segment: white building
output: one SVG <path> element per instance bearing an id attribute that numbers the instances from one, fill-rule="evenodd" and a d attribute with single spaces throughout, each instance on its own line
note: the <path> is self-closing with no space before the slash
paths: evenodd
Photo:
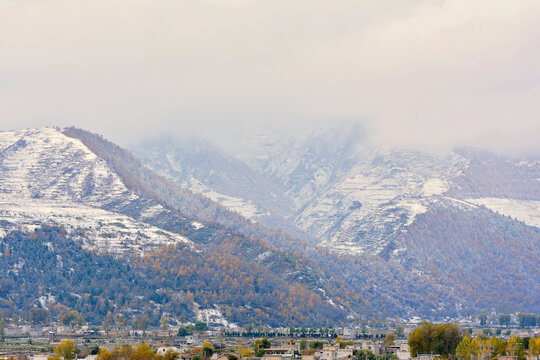
<path id="1" fill-rule="evenodd" d="M 409 345 L 405 342 L 404 342 L 402 343 L 401 343 L 399 348 L 395 353 L 399 360 L 409 360 L 411 357 L 410 353 L 410 349 Z"/>

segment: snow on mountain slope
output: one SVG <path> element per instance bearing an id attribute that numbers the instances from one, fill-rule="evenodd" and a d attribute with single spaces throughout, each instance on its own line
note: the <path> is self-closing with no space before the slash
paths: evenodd
<path id="1" fill-rule="evenodd" d="M 188 240 L 178 235 L 135 220 L 127 216 L 110 212 L 102 209 L 76 203 L 18 198 L 11 198 L 8 200 L 0 198 L 0 223 L 3 223 L 2 235 L 21 226 L 24 228 L 33 229 L 42 225 L 54 225 L 63 226 L 72 237 L 81 241 L 85 248 L 112 253 L 119 253 L 129 250 L 152 250 L 157 244 L 170 245 L 180 242 L 187 242 Z"/>
<path id="2" fill-rule="evenodd" d="M 0 136 L 0 151 L 2 151 L 9 146 L 13 144 L 23 136 L 25 132 L 28 132 L 25 130 L 13 130 L 15 131 L 11 131 L 1 132 L 2 136 Z"/>
<path id="3" fill-rule="evenodd" d="M 135 147 L 132 151 L 155 171 L 167 177 L 182 187 L 203 195 L 215 201 L 253 221 L 272 215 L 282 215 L 290 211 L 290 204 L 286 197 L 282 196 L 279 189 L 258 172 L 254 171 L 243 162 L 230 156 L 203 140 L 191 139 L 187 140 L 162 137 L 157 139 L 147 141 Z"/>
<path id="4" fill-rule="evenodd" d="M 247 219 L 254 221 L 265 215 L 270 215 L 269 211 L 266 211 L 260 207 L 256 206 L 252 201 L 219 193 L 213 190 L 196 179 L 192 177 L 191 178 L 181 183 L 182 186 L 207 197 L 214 201 L 219 203 L 229 209 L 238 213 Z"/>
<path id="5" fill-rule="evenodd" d="M 362 129 L 353 126 L 349 128 L 318 132 L 302 138 L 273 137 L 268 134 L 247 139 L 246 150 L 237 154 L 239 161 L 206 143 L 179 144 L 165 141 L 149 143 L 135 150 L 153 168 L 184 187 L 208 197 L 254 221 L 262 222 L 272 216 L 279 219 L 268 225 L 284 229 L 283 224 L 292 223 L 315 239 L 312 243 L 341 253 L 380 254 L 395 246 L 402 251 L 406 250 L 391 242 L 414 222 L 418 215 L 424 213 L 442 200 L 473 207 L 482 203 L 493 210 L 513 216 L 530 224 L 538 224 L 537 204 L 523 200 L 540 200 L 540 162 L 535 160 L 519 161 L 470 150 L 438 154 L 393 149 L 377 146 L 365 138 Z M 506 199 L 495 203 L 494 197 Z"/>
<path id="6" fill-rule="evenodd" d="M 401 151 L 374 151 L 366 157 L 358 162 L 347 174 L 345 178 L 334 183 L 332 187 L 317 196 L 302 207 L 295 219 L 296 223 L 321 240 L 321 245 L 338 251 L 377 254 L 402 230 L 412 223 L 417 215 L 425 212 L 432 203 L 438 201 L 438 196 L 446 190 L 446 185 L 467 162 L 457 155 L 437 156 Z"/>
<path id="7" fill-rule="evenodd" d="M 137 221 L 127 216 L 103 210 L 108 204 L 138 200 L 138 196 L 126 188 L 118 176 L 107 165 L 105 161 L 97 156 L 78 140 L 64 135 L 58 129 L 43 128 L 31 130 L 0 132 L 0 219 L 4 220 L 2 228 L 5 232 L 22 225 L 32 228 L 46 224 L 64 224 L 68 230 L 83 233 L 88 240 L 87 246 L 110 251 L 122 251 L 126 249 L 146 247 L 159 243 L 190 242 L 186 238 Z"/>
<path id="8" fill-rule="evenodd" d="M 286 195 L 293 200 L 295 213 L 304 206 L 310 200 L 318 196 L 324 191 L 329 189 L 338 181 L 346 177 L 351 168 L 356 164 L 358 155 L 364 146 L 362 133 L 359 128 L 355 127 L 344 133 L 329 132 L 316 133 L 308 137 L 292 140 L 287 142 L 279 141 L 272 142 L 267 138 L 261 145 L 266 153 L 264 157 L 256 156 L 263 150 L 253 151 L 254 159 L 246 160 L 267 177 L 277 184 Z"/>
<path id="9" fill-rule="evenodd" d="M 81 142 L 68 138 L 55 129 L 49 128 L 34 130 L 29 130 L 22 133 L 20 137 L 9 133 L 0 133 L 0 138 L 5 136 L 14 142 L 9 145 L 5 145 L 0 159 L 2 176 L 0 180 L 0 193 L 7 195 L 36 199 L 54 199 L 58 201 L 78 201 L 83 200 L 94 205 L 101 205 L 104 201 L 116 197 L 128 195 L 128 191 L 118 177 L 108 169 L 105 162 L 87 149 Z"/>
<path id="10" fill-rule="evenodd" d="M 470 150 L 459 150 L 458 153 L 469 160 L 469 166 L 452 183 L 447 195 L 458 199 L 501 198 L 527 200 L 540 200 L 540 161 L 538 157 L 525 159 L 507 157 L 468 149 Z"/>
<path id="11" fill-rule="evenodd" d="M 295 206 L 294 215 L 290 216 L 290 220 L 316 238 L 321 246 L 344 253 L 357 253 L 376 254 L 383 250 L 394 237 L 414 221 L 416 215 L 422 213 L 448 189 L 452 180 L 468 166 L 468 159 L 454 153 L 438 155 L 377 147 L 366 139 L 360 127 L 352 126 L 351 128 L 315 133 L 310 136 L 285 142 L 279 140 L 273 141 L 267 137 L 252 143 L 260 143 L 260 151 L 251 151 L 252 157 L 244 156 L 248 162 L 279 186 L 285 194 L 291 198 Z"/>
<path id="12" fill-rule="evenodd" d="M 540 228 L 540 201 L 514 199 L 496 198 L 481 198 L 477 199 L 466 199 L 466 201 L 477 205 L 482 205 L 493 211 L 503 215 L 509 216 L 523 222 L 528 225 Z"/>
<path id="13" fill-rule="evenodd" d="M 280 185 L 273 182 L 269 177 L 250 167 L 243 161 L 228 154 L 203 140 L 175 138 L 166 136 L 145 141 L 132 149 L 133 153 L 137 155 L 149 168 L 177 184 L 183 189 L 187 189 L 197 195 L 202 195 L 227 209 L 240 215 L 255 225 L 278 229 L 287 235 L 300 240 L 272 243 L 279 247 L 289 249 L 301 247 L 303 242 L 316 243 L 316 239 L 295 225 L 290 219 L 293 213 L 293 199 L 283 192 Z M 250 232 L 250 236 L 261 237 L 261 234 Z"/>
<path id="14" fill-rule="evenodd" d="M 523 161 L 472 150 L 462 150 L 445 154 L 431 154 L 427 152 L 413 152 L 404 150 L 379 148 L 363 141 L 354 129 L 347 136 L 331 133 L 321 134 L 284 145 L 279 149 L 268 152 L 268 156 L 249 160 L 261 171 L 283 187 L 283 191 L 292 198 L 297 207 L 293 219 L 294 223 L 318 239 L 321 246 L 343 253 L 379 254 L 414 222 L 418 214 L 422 214 L 442 200 L 451 200 L 455 203 L 464 201 L 467 206 L 483 205 L 499 213 L 511 216 L 533 226 L 538 226 L 540 220 L 538 201 L 540 197 L 540 161 L 534 159 Z M 263 146 L 272 143 L 266 139 Z"/>
<path id="15" fill-rule="evenodd" d="M 288 140 L 260 136 L 248 144 L 249 151 L 239 156 L 254 168 L 232 158 L 209 144 L 196 141 L 176 141 L 166 138 L 159 141 L 149 141 L 136 148 L 135 152 L 151 167 L 184 187 L 208 197 L 254 221 L 262 221 L 273 216 L 282 219 L 269 224 L 284 229 L 283 223 L 292 223 L 316 239 L 315 243 L 331 249 L 348 252 L 376 254 L 383 249 L 394 236 L 412 222 L 417 214 L 425 212 L 427 206 L 448 188 L 450 179 L 458 175 L 467 165 L 467 160 L 457 154 L 433 155 L 403 151 L 379 150 L 365 140 L 361 129 L 354 126 L 346 132 L 322 132 L 304 138 Z"/>

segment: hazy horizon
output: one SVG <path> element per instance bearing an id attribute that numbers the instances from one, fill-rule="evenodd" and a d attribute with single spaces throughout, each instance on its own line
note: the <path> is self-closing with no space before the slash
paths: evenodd
<path id="1" fill-rule="evenodd" d="M 540 153 L 540 69 L 538 40 L 540 36 L 540 3 L 533 1 L 376 1 L 306 1 L 159 1 L 23 1 L 0 2 L 0 129 L 72 125 L 96 132 L 126 147 L 158 134 L 202 137 L 227 150 L 237 146 L 239 138 L 264 133 L 279 133 L 294 136 L 306 135 L 314 130 L 354 123 L 361 125 L 370 141 L 401 147 L 430 150 L 446 150 L 461 146 L 471 146 L 496 152 L 535 154 Z"/>

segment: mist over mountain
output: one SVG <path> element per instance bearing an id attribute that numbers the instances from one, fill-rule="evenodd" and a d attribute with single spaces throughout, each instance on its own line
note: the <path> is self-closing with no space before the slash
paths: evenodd
<path id="1" fill-rule="evenodd" d="M 540 226 L 535 216 L 537 163 L 529 159 L 525 162 L 474 152 L 474 157 L 463 151 L 444 155 L 374 148 L 362 145 L 362 137 L 355 132 L 323 134 L 289 143 L 266 139 L 260 152 L 253 152 L 251 159 L 234 157 L 203 141 L 179 142 L 173 138 L 144 142 L 133 154 L 95 134 L 75 128 L 46 128 L 1 133 L 0 217 L 2 265 L 6 274 L 1 283 L 2 312 L 23 313 L 33 306 L 43 307 L 53 315 L 60 305 L 86 313 L 88 319 L 97 323 L 109 312 L 131 319 L 146 314 L 157 323 L 163 310 L 190 320 L 208 311 L 217 312 L 216 323 L 320 324 L 343 323 L 363 318 L 420 316 L 434 319 L 472 314 L 484 310 L 538 312 L 538 286 L 534 271 L 540 255 Z M 117 283 L 84 283 L 91 273 L 111 272 L 104 265 L 115 267 Z M 134 285 L 140 299 L 136 304 L 124 301 L 130 292 L 120 284 L 125 281 Z M 84 268 L 73 267 L 64 257 L 74 257 Z M 513 181 L 512 165 L 519 169 L 519 184 Z M 17 288 L 23 282 L 29 284 L 23 294 Z M 39 267 L 51 268 L 38 277 Z M 497 176 L 481 177 L 489 169 Z"/>
<path id="2" fill-rule="evenodd" d="M 88 313 L 90 319 L 99 320 L 110 311 L 129 318 L 134 314 L 148 314 L 178 302 L 182 304 L 175 316 L 196 319 L 198 309 L 216 309 L 229 314 L 229 321 L 262 321 L 276 324 L 287 319 L 297 324 L 315 321 L 338 321 L 344 310 L 330 306 L 324 293 L 340 285 L 315 264 L 302 256 L 279 250 L 263 240 L 251 238 L 235 228 L 258 233 L 268 241 L 279 242 L 283 236 L 280 232 L 258 227 L 208 199 L 182 189 L 146 168 L 128 152 L 94 134 L 73 128 L 65 129 L 44 128 L 0 133 L 2 140 L 0 198 L 1 203 L 2 257 L 6 277 L 2 278 L 1 296 L 4 310 L 11 312 L 27 311 L 32 306 L 50 307 L 63 305 Z M 83 283 L 90 273 L 110 271 L 98 264 L 115 260 L 128 265 L 116 275 L 119 288 L 105 291 L 108 283 Z M 154 285 L 140 289 L 147 301 L 129 305 L 122 300 L 131 295 L 121 282 L 142 281 L 141 277 Z M 75 252 L 87 266 L 81 275 L 65 276 L 72 266 L 60 260 L 57 265 L 50 263 L 49 257 L 74 256 Z M 59 266 L 60 275 L 51 270 L 36 278 L 41 263 L 31 259 L 41 259 L 55 270 Z M 152 292 L 166 287 L 171 294 L 157 301 Z M 281 297 L 291 297 L 293 291 L 297 300 L 290 303 L 275 302 Z M 309 311 L 302 308 L 309 303 L 318 304 L 316 317 L 314 305 Z M 93 257 L 96 252 L 110 256 L 108 260 Z M 327 319 L 318 313 L 325 307 L 329 308 Z M 18 286 L 28 282 L 27 292 L 21 293 Z M 119 305 L 94 307 L 101 302 Z M 34 246 L 31 240 L 37 240 L 42 244 Z M 86 292 L 95 294 L 88 298 L 83 296 Z M 80 289 L 68 294 L 65 289 Z M 168 284 L 159 283 L 167 278 Z"/>
<path id="3" fill-rule="evenodd" d="M 238 154 L 235 160 L 265 179 L 261 187 L 245 187 L 244 195 L 227 190 L 235 185 L 225 183 L 235 176 L 219 177 L 219 186 L 211 168 L 200 171 L 207 164 L 229 154 L 216 152 L 216 147 L 199 143 L 193 149 L 185 142 L 177 146 L 171 137 L 166 142 L 156 141 L 133 149 L 148 165 L 184 187 L 211 195 L 215 201 L 256 221 L 264 221 L 265 217 L 282 218 L 282 223 L 291 223 L 312 236 L 311 243 L 318 249 L 325 249 L 338 256 L 353 256 L 365 260 L 379 257 L 387 268 L 398 264 L 399 277 L 407 280 L 414 273 L 462 296 L 473 308 L 511 309 L 507 300 L 493 301 L 484 294 L 499 295 L 510 285 L 527 300 L 519 306 L 535 308 L 540 289 L 532 275 L 535 271 L 534 264 L 539 258 L 538 232 L 540 203 L 536 199 L 540 189 L 539 162 L 530 156 L 523 158 L 497 155 L 468 148 L 447 152 L 414 151 L 385 146 L 378 146 L 364 136 L 359 127 L 341 128 L 291 140 L 261 136 L 245 140 L 250 151 Z M 281 199 L 288 199 L 291 207 L 277 212 L 248 191 L 266 192 L 268 181 L 272 183 L 272 194 Z M 448 281 L 448 268 L 467 274 L 451 285 Z M 514 259 L 524 266 L 520 271 L 504 270 L 507 264 L 511 269 Z M 480 302 L 478 294 L 471 297 L 471 288 L 485 290 Z M 190 166 L 198 172 L 190 171 L 188 159 L 192 159 L 195 152 L 200 158 Z M 176 164 L 182 164 L 183 174 L 170 172 Z M 463 309 L 461 300 L 454 299 L 456 308 Z M 468 265 L 471 258 L 476 262 L 482 269 Z M 511 279 L 512 285 L 498 279 Z M 439 250 L 451 245 L 453 249 Z M 211 148 L 211 153 L 200 148 Z M 449 263 L 440 263 L 443 258 Z"/>
<path id="4" fill-rule="evenodd" d="M 126 148 L 158 133 L 206 137 L 214 144 L 233 149 L 239 137 L 278 131 L 284 136 L 304 136 L 313 129 L 349 122 L 361 122 L 377 142 L 386 142 L 401 148 L 448 150 L 458 146 L 472 146 L 504 154 L 525 152 L 534 153 L 540 151 L 538 111 L 540 68 L 537 40 L 540 36 L 540 5 L 534 0 L 497 1 L 472 0 L 351 1 L 323 1 L 291 0 L 283 7 L 270 0 L 232 2 L 157 2 L 145 0 L 78 3 L 75 7 L 66 0 L 45 2 L 0 2 L 0 74 L 4 80 L 0 97 L 2 129 L 73 125 L 101 134 Z"/>
<path id="5" fill-rule="evenodd" d="M 78 310 L 93 325 L 107 318 L 137 324 L 146 319 L 156 326 L 162 314 L 183 322 L 211 318 L 214 325 L 325 326 L 402 318 L 446 321 L 483 312 L 540 312 L 540 124 L 539 117 L 540 81 L 540 3 L 535 0 L 285 1 L 45 1 L 0 1 L 0 318 L 29 319 L 32 309 L 52 320 L 71 310 Z"/>
<path id="6" fill-rule="evenodd" d="M 163 138 L 133 148 L 145 163 L 185 188 L 202 193 L 255 221 L 262 221 L 266 218 L 281 218 L 313 236 L 318 245 L 365 253 L 362 247 L 369 246 L 367 252 L 376 254 L 387 241 L 395 236 L 413 222 L 418 214 L 426 213 L 432 205 L 442 201 L 464 201 L 473 206 L 482 204 L 497 212 L 515 217 L 529 225 L 538 225 L 534 221 L 537 197 L 540 189 L 539 162 L 532 156 L 519 158 L 494 154 L 469 148 L 463 148 L 447 152 L 415 151 L 374 143 L 359 126 L 354 125 L 315 132 L 308 136 L 287 139 L 258 136 L 244 140 L 245 151 L 232 156 L 205 142 L 193 142 Z M 223 176 L 225 159 L 236 166 L 225 166 L 227 174 Z M 271 199 L 279 199 L 281 206 L 277 209 Z M 261 194 L 271 196 L 270 200 L 261 198 Z M 217 167 L 208 166 L 219 163 Z"/>

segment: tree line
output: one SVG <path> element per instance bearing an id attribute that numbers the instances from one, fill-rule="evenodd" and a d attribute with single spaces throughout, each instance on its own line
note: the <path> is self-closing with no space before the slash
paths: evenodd
<path id="1" fill-rule="evenodd" d="M 512 335 L 506 340 L 501 339 L 494 336 L 489 339 L 484 332 L 480 332 L 473 338 L 469 330 L 460 330 L 456 324 L 443 324 L 435 325 L 425 321 L 421 326 L 413 330 L 409 337 L 408 342 L 410 347 L 411 357 L 416 357 L 420 354 L 435 354 L 447 357 L 448 356 L 454 357 L 461 360 L 488 359 L 494 360 L 501 356 L 515 356 L 520 360 L 525 360 L 525 354 L 527 350 L 534 359 L 540 355 L 540 338 L 518 337 Z"/>

